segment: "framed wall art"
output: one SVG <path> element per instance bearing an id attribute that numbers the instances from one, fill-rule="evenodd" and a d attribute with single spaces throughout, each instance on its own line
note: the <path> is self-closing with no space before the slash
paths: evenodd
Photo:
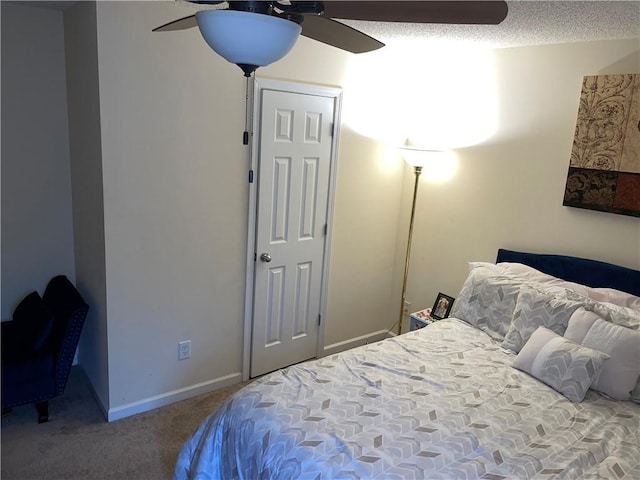
<path id="1" fill-rule="evenodd" d="M 564 197 L 562 205 L 640 217 L 640 74 L 622 74 L 619 75 L 584 76 L 576 125 Z"/>

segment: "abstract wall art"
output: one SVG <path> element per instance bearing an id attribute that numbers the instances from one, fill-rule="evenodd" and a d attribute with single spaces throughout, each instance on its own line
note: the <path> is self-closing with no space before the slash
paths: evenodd
<path id="1" fill-rule="evenodd" d="M 640 75 L 629 74 L 584 76 L 563 205 L 575 207 L 640 217 Z"/>

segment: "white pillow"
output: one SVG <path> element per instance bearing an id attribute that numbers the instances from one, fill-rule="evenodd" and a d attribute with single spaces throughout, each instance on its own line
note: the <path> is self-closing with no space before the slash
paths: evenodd
<path id="1" fill-rule="evenodd" d="M 640 298 L 629 293 L 611 288 L 590 287 L 572 282 L 569 282 L 544 273 L 532 267 L 523 264 L 506 262 L 501 262 L 496 265 L 501 267 L 506 271 L 512 274 L 528 280 L 546 285 L 567 288 L 576 292 L 597 302 L 604 302 L 633 309 L 640 311 Z"/>
<path id="2" fill-rule="evenodd" d="M 610 288 L 589 288 L 588 297 L 598 302 L 607 303 L 640 311 L 640 298 L 629 293 Z"/>
<path id="3" fill-rule="evenodd" d="M 640 331 L 628 329 L 603 320 L 596 313 L 580 308 L 574 312 L 569 321 L 564 337 L 582 345 L 608 354 L 610 358 L 605 364 L 600 373 L 594 380 L 591 388 L 618 400 L 629 400 L 640 375 Z"/>
<path id="4" fill-rule="evenodd" d="M 505 273 L 508 271 L 497 264 L 492 263 L 488 262 L 468 262 L 468 266 L 470 273 L 473 269 L 478 268 L 487 268 L 487 269 L 495 271 L 499 273 Z"/>
<path id="5" fill-rule="evenodd" d="M 514 361 L 512 366 L 531 375 L 561 393 L 573 402 L 581 402 L 594 379 L 601 370 L 608 357 L 605 353 L 582 346 L 566 339 L 543 327 L 539 327 L 531 336 Z"/>
<path id="6" fill-rule="evenodd" d="M 500 262 L 497 265 L 503 268 L 508 272 L 519 277 L 529 281 L 551 287 L 556 287 L 569 289 L 584 296 L 588 296 L 588 287 L 577 283 L 567 281 L 544 273 L 532 267 L 520 263 Z"/>

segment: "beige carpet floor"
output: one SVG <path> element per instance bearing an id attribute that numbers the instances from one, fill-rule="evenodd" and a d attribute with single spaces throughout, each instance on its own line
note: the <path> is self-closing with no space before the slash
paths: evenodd
<path id="1" fill-rule="evenodd" d="M 113 422 L 107 423 L 92 393 L 88 382 L 81 368 L 74 366 L 64 395 L 50 401 L 50 422 L 43 424 L 38 424 L 34 405 L 29 405 L 15 408 L 11 414 L 2 418 L 0 459 L 2 480 L 29 480 L 33 479 L 60 480 L 100 480 L 104 479 L 149 480 L 171 479 L 177 453 L 184 442 L 206 416 L 211 412 L 229 395 L 237 390 L 240 385 L 225 388 L 164 407 Z"/>

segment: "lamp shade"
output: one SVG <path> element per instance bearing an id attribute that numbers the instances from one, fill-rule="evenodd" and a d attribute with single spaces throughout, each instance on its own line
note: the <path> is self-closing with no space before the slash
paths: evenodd
<path id="1" fill-rule="evenodd" d="M 242 65 L 250 65 L 256 67 L 265 66 L 279 60 L 291 50 L 301 32 L 301 26 L 293 21 L 265 14 L 223 9 L 225 10 L 204 10 L 196 13 L 196 18 L 199 29 L 207 44 L 217 53 L 231 63 Z"/>
<path id="2" fill-rule="evenodd" d="M 414 167 L 424 167 L 428 162 L 445 157 L 448 153 L 444 151 L 432 150 L 419 149 L 421 148 L 404 146 L 399 148 L 407 164 Z"/>

